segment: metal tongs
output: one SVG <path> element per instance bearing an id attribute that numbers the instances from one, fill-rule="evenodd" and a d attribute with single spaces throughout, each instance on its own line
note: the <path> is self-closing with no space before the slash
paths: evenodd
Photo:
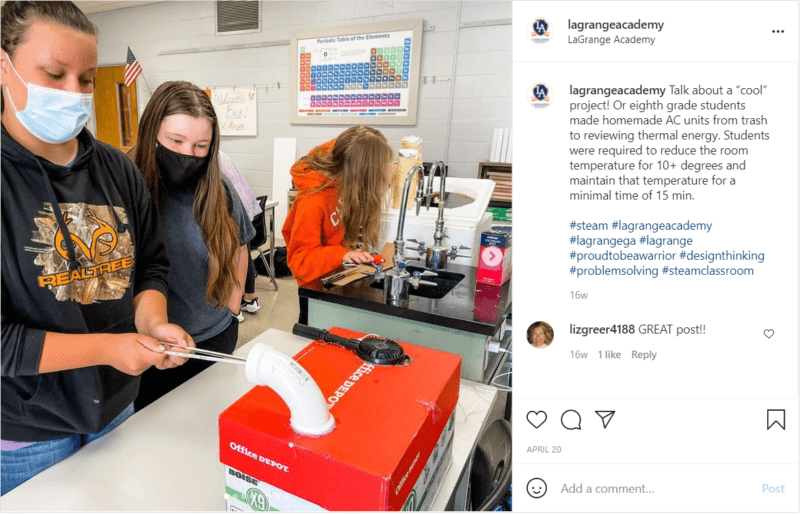
<path id="1" fill-rule="evenodd" d="M 188 351 L 179 351 L 165 350 L 164 353 L 170 355 L 186 358 L 191 358 L 216 362 L 223 362 L 232 364 L 245 365 L 246 363 L 246 358 L 232 355 L 224 353 L 216 352 L 199 348 L 194 348 L 183 346 L 173 343 L 161 341 L 161 344 L 184 349 Z M 195 353 L 189 353 L 189 351 L 193 351 Z"/>

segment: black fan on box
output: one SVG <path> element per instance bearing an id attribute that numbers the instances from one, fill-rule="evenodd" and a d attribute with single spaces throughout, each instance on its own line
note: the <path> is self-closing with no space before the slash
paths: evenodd
<path id="1" fill-rule="evenodd" d="M 338 344 L 355 352 L 358 357 L 367 362 L 379 365 L 404 365 L 410 362 L 410 358 L 399 344 L 395 341 L 377 336 L 366 336 L 361 340 L 346 338 L 332 334 L 326 330 L 295 323 L 292 334 L 315 340 L 320 340 L 330 343 Z"/>
<path id="2" fill-rule="evenodd" d="M 387 365 L 400 364 L 405 359 L 406 355 L 403 348 L 399 344 L 394 341 L 374 336 L 367 336 L 360 341 L 356 350 L 356 354 L 365 361 L 376 364 Z"/>

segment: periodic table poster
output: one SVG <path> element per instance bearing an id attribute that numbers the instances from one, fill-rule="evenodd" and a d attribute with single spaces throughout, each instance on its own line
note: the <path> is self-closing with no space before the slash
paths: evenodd
<path id="1" fill-rule="evenodd" d="M 416 118 L 423 19 L 376 24 L 304 31 L 292 34 L 292 124 L 334 124 L 415 125 Z"/>

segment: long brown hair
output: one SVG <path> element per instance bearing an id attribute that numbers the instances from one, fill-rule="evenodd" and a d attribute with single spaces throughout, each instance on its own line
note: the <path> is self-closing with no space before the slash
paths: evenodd
<path id="1" fill-rule="evenodd" d="M 316 152 L 299 160 L 316 171 L 320 172 L 339 183 L 339 195 L 341 207 L 341 217 L 345 233 L 344 242 L 352 247 L 359 239 L 368 247 L 376 248 L 379 242 L 381 205 L 389 185 L 389 168 L 393 155 L 393 151 L 386 138 L 379 130 L 363 125 L 357 125 L 348 129 L 338 136 L 330 152 Z"/>
<path id="2" fill-rule="evenodd" d="M 157 205 L 163 202 L 160 180 L 160 173 L 156 160 L 157 135 L 165 117 L 177 114 L 182 114 L 209 120 L 213 134 L 208 156 L 209 160 L 207 172 L 199 179 L 194 195 L 193 206 L 194 217 L 201 229 L 209 252 L 208 275 L 205 296 L 208 302 L 218 307 L 226 306 L 237 280 L 235 270 L 235 257 L 239 247 L 239 230 L 230 215 L 218 157 L 219 131 L 217 118 L 209 97 L 201 89 L 188 82 L 174 81 L 161 84 L 153 94 L 140 119 L 137 143 L 129 154 L 139 168 Z"/>

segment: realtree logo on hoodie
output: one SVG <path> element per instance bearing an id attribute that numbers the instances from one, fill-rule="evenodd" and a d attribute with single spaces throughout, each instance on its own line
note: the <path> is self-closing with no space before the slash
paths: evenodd
<path id="1" fill-rule="evenodd" d="M 129 286 L 133 265 L 134 247 L 128 230 L 118 234 L 114 227 L 116 222 L 110 206 L 79 203 L 69 203 L 59 204 L 70 235 L 70 241 L 65 241 L 50 203 L 44 203 L 43 209 L 35 220 L 38 230 L 33 233 L 32 242 L 47 245 L 45 248 L 26 248 L 26 250 L 37 253 L 34 263 L 42 268 L 43 273 L 38 278 L 38 286 L 52 289 L 59 301 L 73 300 L 85 304 L 103 300 L 114 300 L 122 298 Z M 68 244 L 72 244 L 79 267 L 73 271 L 69 270 Z M 124 223 L 128 223 L 124 208 L 114 207 L 117 217 Z"/>

